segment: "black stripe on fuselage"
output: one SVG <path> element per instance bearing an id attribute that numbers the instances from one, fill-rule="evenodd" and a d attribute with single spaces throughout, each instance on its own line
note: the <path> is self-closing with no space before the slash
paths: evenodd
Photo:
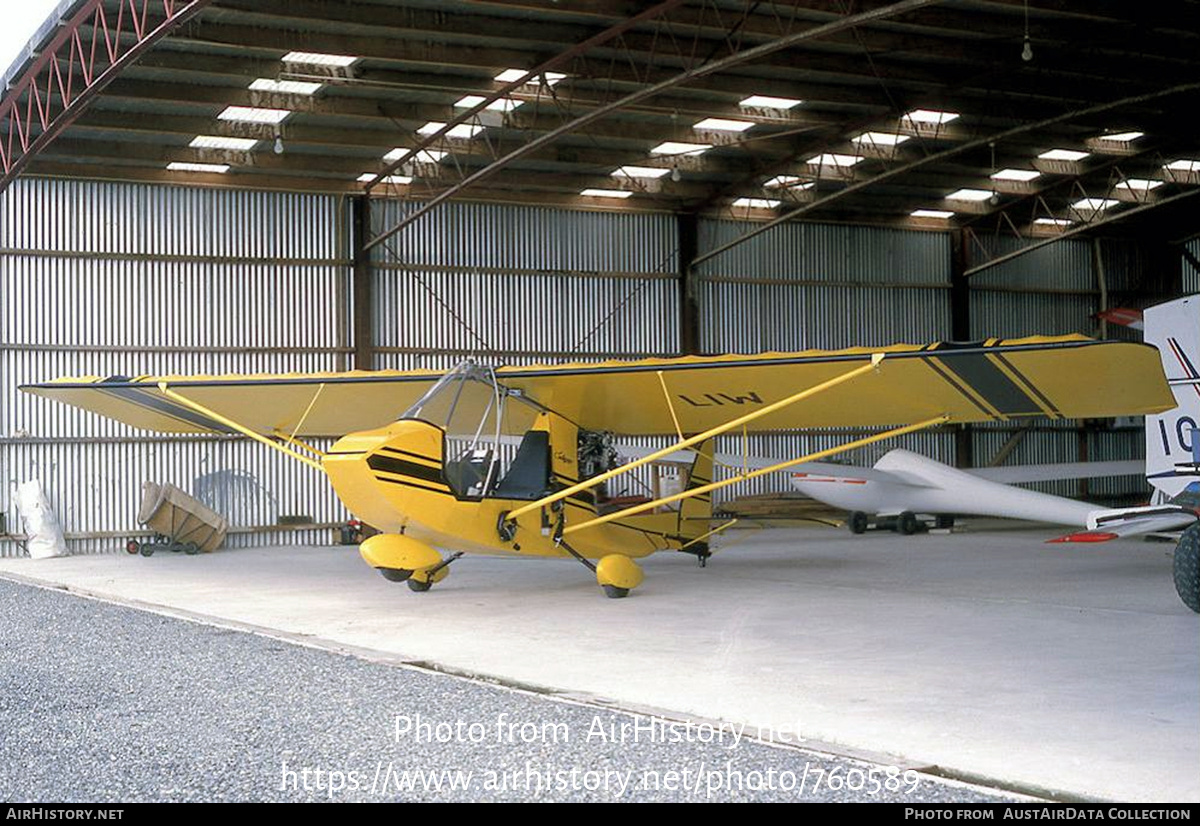
<path id="1" fill-rule="evenodd" d="M 448 489 L 443 489 L 435 488 L 405 480 L 388 478 L 381 476 L 374 476 L 378 481 L 408 487 L 419 489 L 448 496 L 453 495 Z"/>
<path id="2" fill-rule="evenodd" d="M 368 457 L 367 464 L 373 470 L 407 476 L 426 481 L 443 485 L 447 484 L 439 468 L 433 468 L 426 465 L 394 458 L 376 453 Z"/>
<path id="3" fill-rule="evenodd" d="M 384 446 L 380 448 L 381 451 L 409 457 L 436 465 L 440 465 L 439 460 L 435 458 L 389 446 Z"/>

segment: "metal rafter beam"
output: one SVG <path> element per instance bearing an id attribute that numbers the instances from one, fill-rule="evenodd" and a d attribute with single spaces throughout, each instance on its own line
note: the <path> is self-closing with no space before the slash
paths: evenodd
<path id="1" fill-rule="evenodd" d="M 799 43 L 875 21 L 891 18 L 911 11 L 936 4 L 939 0 L 902 0 L 884 8 L 853 15 L 744 50 L 720 59 L 709 61 L 666 80 L 642 89 L 596 109 L 540 136 L 523 147 L 504 156 L 488 166 L 470 175 L 459 184 L 427 201 L 400 221 L 371 240 L 369 248 L 379 245 L 463 190 L 486 179 L 508 165 L 569 133 L 579 129 L 613 112 L 695 79 L 720 72 L 746 62 L 760 58 Z"/>
<path id="2" fill-rule="evenodd" d="M 1065 231 L 1053 237 L 1027 246 L 968 269 L 964 272 L 964 276 L 969 277 L 983 271 L 1059 241 L 1091 231 L 1101 226 L 1132 217 L 1166 205 L 1180 201 L 1200 194 L 1200 188 L 1197 188 L 1112 214 L 1103 218 L 1089 222 Z"/>
<path id="3" fill-rule="evenodd" d="M 697 266 L 795 218 L 845 197 L 926 166 L 966 152 L 986 148 L 993 143 L 1058 124 L 1117 109 L 1192 91 L 1200 91 L 1200 82 L 1191 82 L 1145 94 L 1125 98 L 1067 112 L 1032 123 L 1028 123 L 966 142 L 886 170 L 872 177 L 854 182 L 839 190 L 833 191 L 788 211 L 730 241 L 700 255 L 691 264 Z"/>
<path id="4" fill-rule="evenodd" d="M 5 125 L 0 137 L 0 192 L 7 188 L 32 157 L 52 141 L 86 108 L 90 101 L 139 56 L 175 28 L 202 10 L 212 0 L 120 0 L 115 11 L 102 0 L 89 0 L 58 31 L 35 60 L 5 94 L 0 104 L 0 123 Z"/>
<path id="5" fill-rule="evenodd" d="M 515 80 L 504 84 L 492 93 L 481 95 L 483 100 L 449 120 L 439 129 L 418 142 L 416 146 L 390 164 L 365 187 L 368 194 L 386 177 L 416 157 L 417 153 L 443 140 L 455 127 L 468 122 L 475 118 L 490 105 L 537 78 L 566 65 L 575 58 L 602 44 L 620 36 L 640 23 L 660 17 L 683 4 L 687 0 L 666 0 L 633 17 L 627 19 L 545 61 Z"/>

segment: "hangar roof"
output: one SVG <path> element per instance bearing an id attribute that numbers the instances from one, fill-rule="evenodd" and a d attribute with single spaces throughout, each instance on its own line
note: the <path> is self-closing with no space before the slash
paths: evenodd
<path id="1" fill-rule="evenodd" d="M 0 119 L 6 185 L 17 173 L 230 187 L 393 195 L 714 214 L 774 222 L 798 217 L 943 230 L 960 226 L 1050 237 L 1111 222 L 1173 240 L 1196 235 L 1194 194 L 1200 193 L 1200 139 L 1189 116 L 1200 101 L 1200 3 L 1190 0 L 1131 3 L 1126 0 L 667 0 L 78 0 L 64 3 L 35 39 L 32 54 L 9 70 Z"/>

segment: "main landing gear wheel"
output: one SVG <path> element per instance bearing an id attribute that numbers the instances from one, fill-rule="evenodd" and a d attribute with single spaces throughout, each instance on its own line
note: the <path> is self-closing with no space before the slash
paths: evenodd
<path id="1" fill-rule="evenodd" d="M 420 594 L 431 589 L 432 585 L 445 579 L 450 574 L 449 565 L 463 556 L 463 552 L 455 552 L 436 565 L 426 569 L 410 572 L 410 576 L 406 580 L 409 589 Z"/>
<path id="2" fill-rule="evenodd" d="M 920 529 L 920 524 L 913 512 L 905 511 L 897 516 L 896 528 L 899 533 L 906 536 L 915 534 Z"/>
<path id="3" fill-rule="evenodd" d="M 859 511 L 854 511 L 848 516 L 847 525 L 851 533 L 856 534 L 864 534 L 868 528 L 869 519 L 866 513 Z"/>
<path id="4" fill-rule="evenodd" d="M 619 554 L 610 554 L 601 558 L 596 565 L 596 575 L 598 584 L 602 587 L 607 597 L 614 599 L 626 597 L 632 589 L 640 585 L 644 578 L 641 568 L 629 557 Z"/>
<path id="5" fill-rule="evenodd" d="M 389 581 L 398 583 L 407 581 L 412 576 L 412 570 L 401 569 L 377 568 L 380 574 Z"/>
<path id="6" fill-rule="evenodd" d="M 1195 523 L 1184 531 L 1174 551 L 1173 564 L 1173 574 L 1175 586 L 1179 597 L 1192 611 L 1200 613 L 1200 523 Z"/>

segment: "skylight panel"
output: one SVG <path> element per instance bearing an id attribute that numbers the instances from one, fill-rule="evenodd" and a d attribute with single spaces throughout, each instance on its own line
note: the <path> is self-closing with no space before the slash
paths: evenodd
<path id="1" fill-rule="evenodd" d="M 473 138 L 484 130 L 483 126 L 463 123 L 453 126 L 445 135 L 450 138 L 468 140 Z M 446 126 L 445 122 L 431 122 L 425 124 L 417 130 L 418 134 L 425 136 L 433 135 Z"/>
<path id="2" fill-rule="evenodd" d="M 1114 142 L 1129 143 L 1139 139 L 1144 136 L 1145 132 L 1135 131 L 1130 131 L 1126 132 L 1106 134 L 1099 136 L 1101 140 Z"/>
<path id="3" fill-rule="evenodd" d="M 1131 178 L 1122 181 L 1116 185 L 1116 188 L 1143 192 L 1151 190 L 1160 186 L 1164 183 L 1158 180 Z"/>
<path id="4" fill-rule="evenodd" d="M 223 174 L 230 172 L 231 166 L 226 164 L 214 164 L 183 162 L 172 162 L 168 164 L 167 169 L 171 171 L 176 171 Z"/>
<path id="5" fill-rule="evenodd" d="M 1036 156 L 1040 159 L 1054 161 L 1078 162 L 1089 156 L 1089 153 L 1081 151 L 1064 149 L 1051 149 Z"/>
<path id="6" fill-rule="evenodd" d="M 671 170 L 667 168 L 632 166 L 627 165 L 614 170 L 611 174 L 612 177 L 634 178 L 641 179 L 658 179 L 666 176 L 670 174 Z"/>
<path id="7" fill-rule="evenodd" d="M 1171 171 L 1176 171 L 1192 173 L 1200 172 L 1200 160 L 1184 159 L 1180 159 L 1165 165 L 1164 168 Z"/>
<path id="8" fill-rule="evenodd" d="M 384 177 L 381 182 L 385 184 L 396 185 L 410 185 L 413 181 L 412 177 L 401 175 L 392 175 Z M 368 173 L 361 174 L 357 180 L 360 183 L 369 183 L 377 177 L 376 173 Z"/>
<path id="9" fill-rule="evenodd" d="M 862 156 L 839 154 L 826 153 L 808 159 L 806 163 L 813 165 L 845 167 L 850 167 L 864 160 Z"/>
<path id="10" fill-rule="evenodd" d="M 515 100 L 511 98 L 499 98 L 489 103 L 485 108 L 492 111 L 510 112 L 522 105 L 523 101 Z M 487 98 L 477 95 L 466 95 L 453 105 L 457 108 L 471 109 L 483 103 Z"/>
<path id="11" fill-rule="evenodd" d="M 684 142 L 666 141 L 651 149 L 649 153 L 659 155 L 672 155 L 697 156 L 707 151 L 712 148 L 712 144 L 703 144 Z"/>
<path id="12" fill-rule="evenodd" d="M 527 83 L 535 85 L 542 85 L 553 86 L 565 79 L 568 75 L 555 72 L 546 72 L 541 75 L 530 78 Z M 518 80 L 529 72 L 529 70 L 510 68 L 501 72 L 494 77 L 494 80 L 504 83 L 510 83 Z M 545 81 L 543 84 L 543 76 Z"/>
<path id="13" fill-rule="evenodd" d="M 952 122 L 960 117 L 959 113 L 941 110 L 921 109 L 916 109 L 907 113 L 904 118 L 915 124 L 940 126 Z"/>
<path id="14" fill-rule="evenodd" d="M 1071 204 L 1071 207 L 1079 211 L 1101 211 L 1112 207 L 1121 202 L 1113 199 L 1093 198 L 1088 197 L 1079 200 Z"/>
<path id="15" fill-rule="evenodd" d="M 911 217 L 938 219 L 945 220 L 953 217 L 955 213 L 951 211 L 928 209 L 917 209 L 910 213 Z"/>
<path id="16" fill-rule="evenodd" d="M 625 199 L 631 197 L 633 193 L 626 190 L 620 190 L 597 188 L 589 188 L 581 191 L 580 195 L 588 197 L 593 197 L 617 199 Z"/>
<path id="17" fill-rule="evenodd" d="M 762 183 L 764 188 L 809 188 L 814 185 L 812 181 L 808 181 L 798 176 L 782 174 L 774 177 Z"/>
<path id="18" fill-rule="evenodd" d="M 264 78 L 260 78 L 253 81 L 249 88 L 255 91 L 311 96 L 321 89 L 321 83 L 286 80 L 276 80 Z"/>
<path id="19" fill-rule="evenodd" d="M 702 120 L 694 125 L 693 129 L 704 131 L 722 131 L 739 133 L 747 130 L 756 125 L 753 121 L 748 121 L 729 119 L 711 117 Z"/>
<path id="20" fill-rule="evenodd" d="M 951 193 L 945 197 L 949 200 L 953 200 L 977 202 L 981 202 L 989 200 L 993 196 L 993 191 L 964 188 Z"/>
<path id="21" fill-rule="evenodd" d="M 852 142 L 859 146 L 892 147 L 896 146 L 910 139 L 911 136 L 893 133 L 873 132 L 866 132 L 853 138 Z"/>
<path id="22" fill-rule="evenodd" d="M 803 100 L 763 95 L 752 95 L 738 102 L 740 106 L 748 108 L 764 108 L 784 110 L 793 108 L 803 103 Z"/>
<path id="23" fill-rule="evenodd" d="M 994 173 L 990 176 L 992 180 L 1003 181 L 1007 181 L 1028 182 L 1040 177 L 1041 173 L 1036 170 L 1030 170 L 1011 168 L 1005 168 Z"/>
<path id="24" fill-rule="evenodd" d="M 1034 220 L 1034 225 L 1064 228 L 1070 226 L 1074 223 L 1068 219 L 1056 218 L 1042 217 Z"/>
<path id="25" fill-rule="evenodd" d="M 351 56 L 309 52 L 293 51 L 285 55 L 281 60 L 285 63 L 290 63 L 314 66 L 322 66 L 344 68 L 351 66 L 358 61 L 358 57 Z"/>
<path id="26" fill-rule="evenodd" d="M 746 208 L 770 210 L 780 207 L 781 201 L 772 199 L 768 199 L 753 197 L 740 197 L 732 202 L 732 206 L 736 208 Z"/>
<path id="27" fill-rule="evenodd" d="M 259 141 L 255 139 L 250 139 L 220 136 L 204 135 L 199 135 L 190 142 L 190 148 L 241 151 L 252 151 Z"/>
<path id="28" fill-rule="evenodd" d="M 293 113 L 288 110 L 274 109 L 253 107 L 229 106 L 217 117 L 224 121 L 277 125 L 287 119 Z"/>

